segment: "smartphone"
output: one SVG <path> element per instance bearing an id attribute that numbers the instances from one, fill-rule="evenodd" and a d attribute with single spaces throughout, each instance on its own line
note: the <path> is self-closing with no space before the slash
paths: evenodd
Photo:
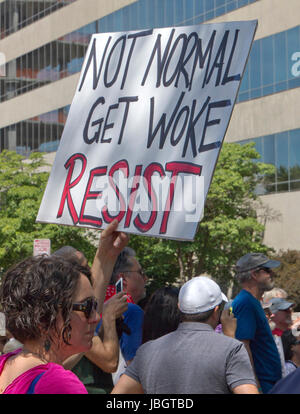
<path id="1" fill-rule="evenodd" d="M 116 289 L 116 293 L 118 293 L 123 291 L 123 278 L 120 278 L 116 283 L 115 285 Z"/>
<path id="2" fill-rule="evenodd" d="M 232 310 L 232 304 L 233 300 L 231 300 L 225 304 L 224 309 L 228 309 L 231 315 L 233 313 Z"/>

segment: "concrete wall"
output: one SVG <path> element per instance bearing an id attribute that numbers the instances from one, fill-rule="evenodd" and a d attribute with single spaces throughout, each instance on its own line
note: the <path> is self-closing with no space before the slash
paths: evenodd
<path id="1" fill-rule="evenodd" d="M 25 120 L 30 118 L 71 104 L 80 75 L 81 74 L 77 73 L 68 77 L 51 83 L 27 93 L 21 95 L 0 104 L 0 111 L 1 115 L 0 120 L 0 128 Z"/>
<path id="2" fill-rule="evenodd" d="M 244 139 L 253 138 L 288 130 L 300 128 L 299 104 L 300 100 L 300 88 L 296 88 L 285 91 L 253 100 L 240 103 L 235 105 L 230 123 L 225 138 L 226 142 L 232 142 Z"/>
<path id="3" fill-rule="evenodd" d="M 300 191 L 293 192 L 289 192 L 273 194 L 259 197 L 265 207 L 266 206 L 269 210 L 269 215 L 274 217 L 267 220 L 267 221 L 264 239 L 265 244 L 272 247 L 277 251 L 290 249 L 295 250 L 300 250 L 300 216 L 299 212 L 300 200 Z"/>

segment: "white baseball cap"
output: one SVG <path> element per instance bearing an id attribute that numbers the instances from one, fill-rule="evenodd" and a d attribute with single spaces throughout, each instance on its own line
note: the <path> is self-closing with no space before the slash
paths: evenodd
<path id="1" fill-rule="evenodd" d="M 227 297 L 222 293 L 220 288 L 216 282 L 205 276 L 198 276 L 193 278 L 184 284 L 181 288 L 179 292 L 178 305 L 181 312 L 185 314 L 193 314 L 205 312 L 213 309 L 223 301 L 228 302 Z"/>

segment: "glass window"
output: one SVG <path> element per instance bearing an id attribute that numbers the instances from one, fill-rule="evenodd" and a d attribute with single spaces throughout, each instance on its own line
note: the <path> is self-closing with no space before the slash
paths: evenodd
<path id="1" fill-rule="evenodd" d="M 184 4 L 185 14 L 185 24 L 188 25 L 194 24 L 194 1 L 192 0 L 185 0 L 185 6 Z"/>
<path id="2" fill-rule="evenodd" d="M 274 36 L 274 57 L 275 63 L 274 67 L 275 73 L 275 79 L 274 79 L 276 83 L 283 81 L 287 79 L 287 66 L 286 43 L 286 34 L 284 31 L 283 33 L 279 33 L 275 35 Z"/>
<path id="3" fill-rule="evenodd" d="M 201 23 L 203 20 L 204 8 L 204 4 L 202 0 L 195 0 L 194 6 L 195 14 L 195 23 Z"/>
<path id="4" fill-rule="evenodd" d="M 235 9 L 236 9 L 237 5 L 236 7 L 236 3 L 235 0 L 230 0 L 232 1 L 227 1 L 226 4 L 226 12 L 229 12 Z"/>
<path id="5" fill-rule="evenodd" d="M 290 169 L 290 180 L 293 180 L 300 179 L 300 131 L 299 129 L 297 130 L 293 130 L 289 132 L 289 151 L 290 161 L 289 165 Z"/>
<path id="6" fill-rule="evenodd" d="M 175 10 L 174 1 L 176 0 L 166 0 L 164 1 L 165 13 L 165 26 L 168 27 L 168 26 L 170 27 L 174 26 L 174 8 Z"/>
<path id="7" fill-rule="evenodd" d="M 147 11 L 145 3 L 145 0 L 141 0 L 137 2 L 138 9 L 138 13 L 139 27 L 142 28 L 147 28 L 148 26 L 147 15 Z M 119 11 L 123 18 L 123 16 L 122 9 L 119 10 L 121 11 Z M 123 20 L 122 22 L 122 32 L 123 30 Z"/>
<path id="8" fill-rule="evenodd" d="M 242 7 L 246 5 L 248 5 L 248 0 L 238 0 L 238 7 Z"/>
<path id="9" fill-rule="evenodd" d="M 155 20 L 155 19 L 154 0 L 149 0 L 146 2 L 148 26 L 149 28 L 156 27 Z M 129 9 L 129 6 L 125 8 Z M 125 9 L 124 10 L 125 12 Z"/>
<path id="10" fill-rule="evenodd" d="M 261 53 L 262 60 L 261 58 L 262 68 L 262 81 L 263 85 L 268 85 L 273 84 L 274 80 L 273 73 L 274 64 L 273 63 L 273 35 L 262 40 L 261 44 L 262 50 L 261 48 L 262 55 Z"/>
<path id="11" fill-rule="evenodd" d="M 284 133 L 276 134 L 276 171 L 277 181 L 278 183 L 283 182 L 287 182 L 288 180 L 288 168 L 289 164 L 288 159 L 288 133 L 286 132 L 282 132 Z M 287 186 L 281 186 L 279 190 L 280 191 L 284 191 L 288 190 Z"/>
<path id="12" fill-rule="evenodd" d="M 216 15 L 226 14 L 225 13 L 225 0 L 216 0 L 216 7 L 215 5 L 216 9 Z"/>
<path id="13" fill-rule="evenodd" d="M 300 27 L 298 25 L 298 27 L 291 29 L 287 31 L 287 56 L 289 69 L 288 74 L 288 78 L 290 79 L 294 77 L 293 73 L 294 63 L 295 63 L 292 59 L 295 53 L 300 52 L 300 38 L 299 31 Z"/>
<path id="14" fill-rule="evenodd" d="M 263 144 L 263 142 L 261 138 L 255 138 L 257 139 L 252 139 L 248 141 L 250 142 L 254 142 L 255 144 L 255 148 L 257 152 L 261 155 L 261 157 L 258 161 L 264 162 Z"/>
<path id="15" fill-rule="evenodd" d="M 182 23 L 184 14 L 184 0 L 178 0 L 176 1 L 175 14 L 175 24 L 178 25 Z"/>
<path id="16" fill-rule="evenodd" d="M 249 88 L 249 64 L 247 63 L 243 76 L 242 81 L 240 87 L 240 93 L 241 93 L 248 90 Z"/>
<path id="17" fill-rule="evenodd" d="M 115 23 L 116 31 L 122 31 L 123 23 L 123 18 L 122 9 L 121 9 L 116 12 L 115 13 Z M 139 24 L 140 18 L 137 19 L 137 24 Z M 96 31 L 96 27 L 94 31 L 95 33 Z"/>
<path id="18" fill-rule="evenodd" d="M 12 33 L 25 27 L 49 14 L 54 12 L 59 9 L 71 3 L 76 0 L 58 1 L 45 1 L 40 0 L 39 2 L 26 1 L 20 2 L 9 0 L 3 0 L 0 3 L 1 31 L 1 38 L 4 38 Z"/>
<path id="19" fill-rule="evenodd" d="M 257 41 L 253 43 L 252 48 L 250 54 L 250 58 L 248 63 L 250 72 L 250 86 L 251 90 L 254 89 L 260 88 L 261 84 L 261 53 L 260 49 L 262 44 L 258 41 Z"/>
<path id="20" fill-rule="evenodd" d="M 275 165 L 275 136 L 273 135 L 268 135 L 263 138 L 263 144 L 264 150 L 263 148 L 264 158 L 264 162 L 266 163 Z"/>
<path id="21" fill-rule="evenodd" d="M 131 22 L 129 30 L 135 30 L 139 29 L 138 22 L 138 3 L 136 2 L 132 4 L 130 8 L 130 14 Z M 116 24 L 113 27 L 112 25 L 113 31 L 120 31 L 120 30 Z M 113 15 L 116 13 L 112 13 Z"/>
<path id="22" fill-rule="evenodd" d="M 164 27 L 164 8 L 161 0 L 156 0 L 155 3 L 156 17 L 156 21 L 155 26 L 158 27 Z"/>
<path id="23" fill-rule="evenodd" d="M 209 0 L 205 0 L 205 20 L 209 20 L 214 18 L 215 17 L 214 8 L 214 2 Z"/>

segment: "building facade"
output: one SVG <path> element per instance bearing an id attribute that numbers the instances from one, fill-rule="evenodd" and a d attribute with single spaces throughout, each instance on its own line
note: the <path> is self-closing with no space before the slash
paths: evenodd
<path id="1" fill-rule="evenodd" d="M 201 23 L 258 19 L 258 27 L 231 121 L 225 138 L 226 142 L 244 142 L 254 141 L 263 161 L 275 165 L 276 169 L 274 175 L 260 191 L 260 198 L 264 207 L 261 211 L 262 220 L 266 221 L 265 243 L 277 250 L 300 249 L 300 216 L 297 209 L 300 204 L 300 118 L 299 113 L 300 91 L 300 15 L 299 0 L 5 0 L 0 1 L 0 66 L 0 151 L 7 149 L 16 150 L 19 154 L 27 155 L 32 151 L 43 151 L 53 155 L 57 149 L 79 77 L 79 73 L 90 38 L 93 33 L 137 30 L 153 27 L 183 26 Z"/>

